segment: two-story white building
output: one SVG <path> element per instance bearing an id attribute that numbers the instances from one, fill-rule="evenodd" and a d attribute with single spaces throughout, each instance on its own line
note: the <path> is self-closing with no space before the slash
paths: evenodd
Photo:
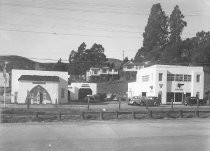
<path id="1" fill-rule="evenodd" d="M 93 78 L 97 78 L 100 79 L 104 77 L 105 76 L 107 76 L 107 78 L 114 76 L 118 76 L 118 71 L 117 69 L 113 69 L 108 67 L 97 68 L 93 67 L 89 69 L 86 73 L 86 81 L 90 81 L 92 77 Z"/>
<path id="2" fill-rule="evenodd" d="M 128 85 L 128 97 L 136 96 L 140 95 L 141 96 L 153 96 L 161 98 L 162 103 L 165 104 L 170 103 L 172 98 L 176 104 L 177 102 L 178 104 L 183 102 L 187 96 L 196 96 L 201 99 L 203 98 L 204 92 L 204 74 L 203 67 L 182 66 L 162 65 L 154 65 L 149 67 L 145 68 L 142 69 L 137 72 L 137 77 L 136 82 L 130 83 Z"/>

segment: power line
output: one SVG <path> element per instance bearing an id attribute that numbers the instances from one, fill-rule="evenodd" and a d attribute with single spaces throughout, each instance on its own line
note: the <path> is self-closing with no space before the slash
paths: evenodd
<path id="1" fill-rule="evenodd" d="M 47 7 L 41 6 L 27 5 L 19 4 L 5 3 L 1 3 L 1 5 L 6 5 L 16 7 L 28 7 L 32 8 L 45 9 L 56 10 L 63 11 L 61 10 L 66 11 L 78 11 L 86 13 L 90 12 L 89 13 L 95 12 L 100 13 L 106 13 L 127 14 L 141 15 L 145 16 L 146 14 L 148 17 L 149 13 L 145 13 L 133 12 L 117 11 L 113 11 L 113 9 L 108 11 L 100 10 L 94 10 L 96 9 L 88 10 L 86 8 L 86 10 L 78 8 L 78 9 L 61 8 L 55 7 Z M 200 15 L 205 16 L 210 16 L 210 15 L 206 14 L 189 14 L 184 16 L 202 16 Z"/>
<path id="2" fill-rule="evenodd" d="M 0 26 L 0 30 L 4 31 L 17 32 L 33 33 L 36 34 L 42 34 L 57 35 L 72 36 L 87 37 L 97 37 L 112 38 L 129 38 L 127 39 L 132 38 L 142 38 L 139 36 L 113 36 L 97 35 L 83 34 L 71 33 L 67 33 L 53 32 L 41 31 L 27 30 L 15 29 L 11 29 L 1 28 Z M 186 35 L 183 37 L 188 38 L 190 38 L 185 36 L 196 36 L 196 33 L 193 33 L 185 32 Z M 139 34 L 141 34 L 144 32 L 139 32 Z"/>
<path id="3" fill-rule="evenodd" d="M 54 32 L 38 31 L 26 30 L 14 29 L 10 29 L 0 28 L 0 30 L 4 31 L 19 32 L 31 33 L 38 34 L 45 34 L 54 35 L 58 35 L 73 36 L 88 37 L 97 37 L 112 38 L 141 38 L 139 37 L 123 36 L 111 36 L 95 35 L 81 34 L 65 33 Z"/>
<path id="4" fill-rule="evenodd" d="M 95 28 L 97 29 L 85 29 L 85 26 L 81 26 L 79 27 L 84 27 L 82 28 L 75 28 L 79 26 L 77 26 L 73 26 L 73 29 L 80 30 L 96 31 L 100 31 L 113 32 L 118 32 L 123 33 L 121 32 L 130 33 L 139 33 L 137 34 L 142 33 L 144 32 L 131 31 L 121 30 L 112 30 L 102 29 L 103 28 L 99 29 Z M 30 25 L 20 24 L 8 23 L 0 22 L 0 26 L 2 24 L 7 25 L 20 26 L 25 27 L 23 26 L 36 27 L 48 28 L 49 27 L 45 27 L 34 25 Z M 65 28 L 59 27 L 59 29 L 67 29 L 69 28 Z M 67 24 L 65 25 L 71 27 L 72 30 L 72 26 L 71 25 L 67 25 Z M 55 28 L 54 26 L 53 28 Z"/>
<path id="5" fill-rule="evenodd" d="M 100 13 L 107 13 L 122 14 L 129 14 L 144 15 L 149 15 L 148 13 L 144 13 L 132 12 L 114 11 L 108 10 L 110 11 L 95 10 L 91 10 L 77 9 L 61 8 L 51 7 L 35 6 L 29 5 L 15 4 L 5 3 L 1 3 L 1 5 L 7 5 L 15 7 L 28 7 L 32 8 L 45 9 L 53 10 L 66 11 L 78 11 L 86 13 L 89 13 L 87 12 L 91 13 L 95 12 Z"/>

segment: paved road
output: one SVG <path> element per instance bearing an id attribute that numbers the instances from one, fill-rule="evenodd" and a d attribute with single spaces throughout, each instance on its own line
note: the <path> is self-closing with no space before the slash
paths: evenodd
<path id="1" fill-rule="evenodd" d="M 150 120 L 128 121 L 98 121 L 58 123 L 38 123 L 16 124 L 0 124 L 0 150 L 3 151 L 62 151 L 132 151 L 202 151 L 210 151 L 210 119 L 189 119 L 181 120 Z"/>

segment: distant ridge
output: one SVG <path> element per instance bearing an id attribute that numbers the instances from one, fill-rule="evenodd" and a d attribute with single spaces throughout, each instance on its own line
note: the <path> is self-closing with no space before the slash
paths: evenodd
<path id="1" fill-rule="evenodd" d="M 119 68 L 121 66 L 122 62 L 121 60 L 113 58 L 106 58 L 109 59 L 105 62 L 112 64 L 113 62 L 115 65 L 115 67 Z"/>
<path id="2" fill-rule="evenodd" d="M 16 55 L 7 55 L 3 56 L 0 56 L 0 71 L 4 70 L 3 69 L 4 63 L 5 61 L 10 62 L 7 65 L 7 72 L 10 72 L 12 68 L 13 69 L 17 69 L 32 70 L 36 69 L 39 70 L 46 70 L 50 71 L 55 69 L 55 67 L 56 63 L 42 63 L 35 61 L 32 60 L 25 57 L 20 56 Z M 114 63 L 115 65 L 115 67 L 120 67 L 122 62 L 121 60 L 113 58 L 106 58 L 109 59 L 105 62 L 110 63 Z M 63 63 L 64 66 L 66 66 L 65 71 L 69 70 L 68 69 L 68 63 Z M 60 70 L 56 70 L 54 71 L 58 71 Z"/>
<path id="3" fill-rule="evenodd" d="M 56 63 L 42 63 L 35 61 L 29 59 L 25 57 L 14 55 L 9 55 L 7 56 L 0 56 L 0 70 L 2 71 L 3 66 L 5 61 L 10 62 L 7 65 L 7 72 L 11 71 L 11 69 L 15 69 L 32 70 L 36 69 L 39 70 L 49 70 L 49 71 L 53 69 L 53 68 Z"/>

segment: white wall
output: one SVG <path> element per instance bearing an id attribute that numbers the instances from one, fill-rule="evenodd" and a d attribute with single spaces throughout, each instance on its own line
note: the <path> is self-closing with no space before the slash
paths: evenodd
<path id="1" fill-rule="evenodd" d="M 73 101 L 78 100 L 78 95 L 80 87 L 81 88 L 90 88 L 92 91 L 92 95 L 98 94 L 97 93 L 97 84 L 95 83 L 70 83 L 72 84 L 68 86 L 68 90 L 70 91 L 70 100 L 75 100 Z M 86 87 L 81 87 L 84 85 L 86 85 Z"/>
<path id="2" fill-rule="evenodd" d="M 132 83 L 128 83 L 128 91 L 127 95 L 128 93 L 128 98 L 130 98 L 134 96 L 140 96 L 141 94 L 140 89 L 140 85 L 136 82 L 130 82 Z"/>
<path id="3" fill-rule="evenodd" d="M 57 76 L 61 79 L 62 79 L 58 88 L 57 87 L 57 91 L 61 92 L 60 91 L 61 86 L 62 87 L 65 88 L 65 100 L 63 99 L 60 100 L 62 102 L 60 103 L 67 102 L 68 102 L 68 72 L 52 71 L 47 71 L 31 70 L 24 70 L 12 69 L 11 88 L 11 102 L 13 103 L 15 102 L 14 99 L 15 92 L 20 92 L 22 88 L 20 87 L 19 86 L 20 82 L 18 80 L 21 76 L 22 75 L 31 75 L 48 76 Z M 58 93 L 56 93 L 57 95 L 58 95 Z M 57 98 L 60 99 L 60 98 L 61 97 Z M 53 87 L 52 89 L 54 89 Z M 59 92 L 59 96 L 60 94 Z M 58 101 L 59 103 L 59 99 Z M 19 97 L 19 94 L 18 95 Z"/>
<path id="4" fill-rule="evenodd" d="M 60 82 L 59 83 L 57 93 L 58 91 L 58 97 L 59 103 L 68 103 L 68 83 L 65 79 L 61 78 L 59 78 Z M 61 98 L 61 91 L 63 88 L 65 92 L 64 93 L 64 98 Z"/>

